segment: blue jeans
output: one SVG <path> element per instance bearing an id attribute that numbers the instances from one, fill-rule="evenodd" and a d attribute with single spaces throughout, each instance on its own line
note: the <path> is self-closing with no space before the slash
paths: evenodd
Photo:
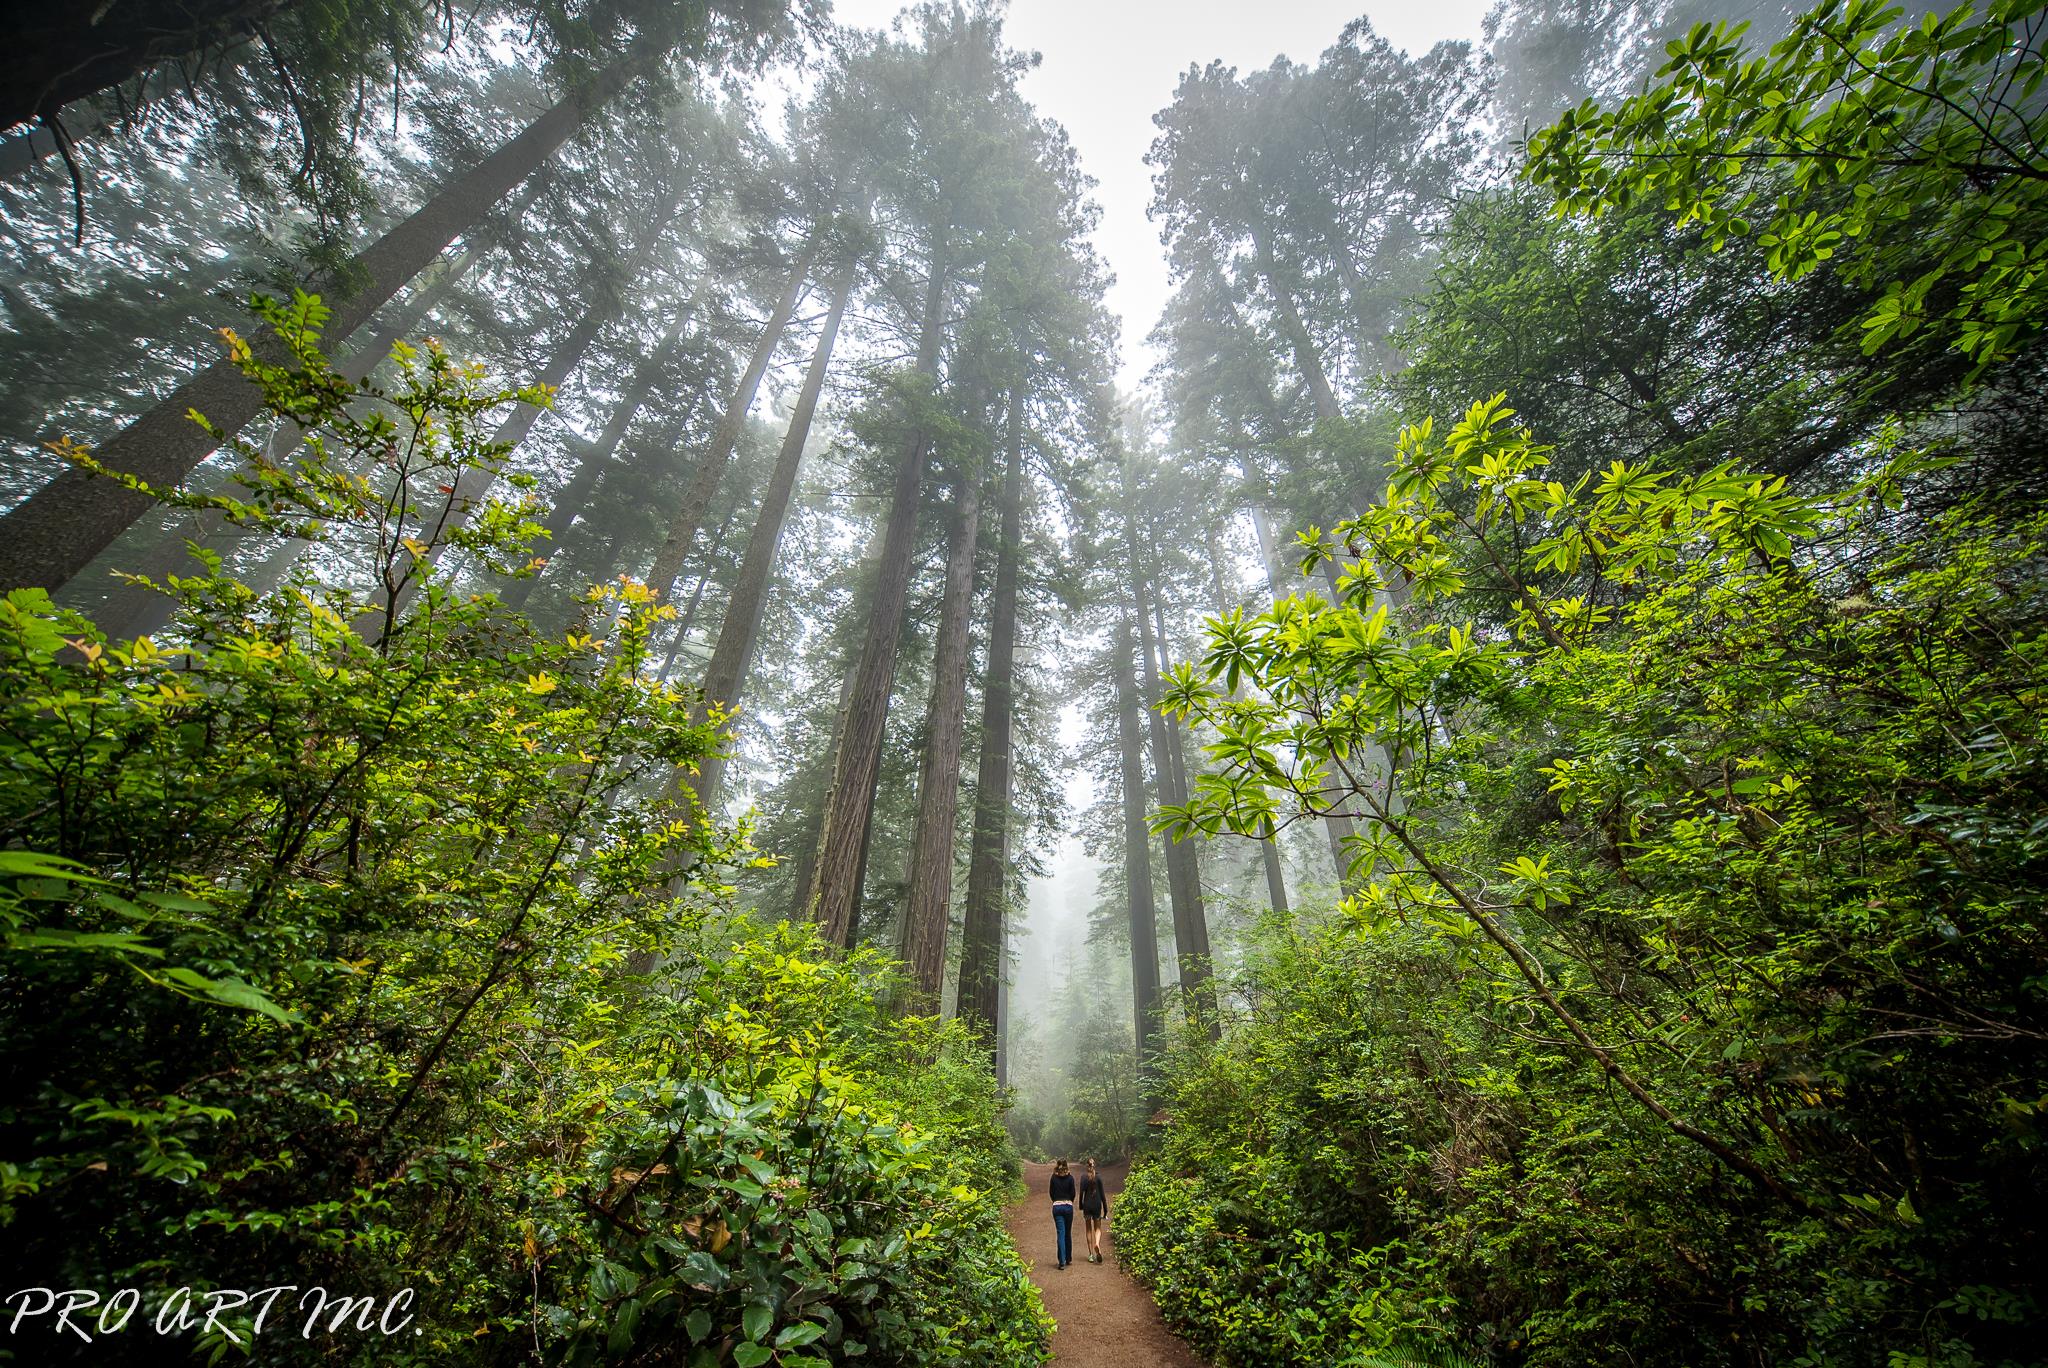
<path id="1" fill-rule="evenodd" d="M 1056 1205 L 1052 1208 L 1057 1237 L 1058 1263 L 1063 1266 L 1072 1262 L 1071 1245 L 1071 1230 L 1073 1218 L 1073 1209 L 1071 1205 Z"/>

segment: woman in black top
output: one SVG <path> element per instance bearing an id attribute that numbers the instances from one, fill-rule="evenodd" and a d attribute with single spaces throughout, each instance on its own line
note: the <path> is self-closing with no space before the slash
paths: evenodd
<path id="1" fill-rule="evenodd" d="M 1075 1181 L 1064 1158 L 1056 1162 L 1049 1184 L 1049 1194 L 1056 1231 L 1058 1268 L 1063 1270 L 1071 1261 L 1071 1229 L 1075 1196 Z"/>
<path id="2" fill-rule="evenodd" d="M 1089 1262 L 1102 1263 L 1101 1240 L 1103 1222 L 1107 1214 L 1108 1204 L 1103 1184 L 1097 1173 L 1096 1161 L 1091 1158 L 1086 1161 L 1086 1172 L 1079 1187 L 1079 1208 L 1084 1220 L 1090 1248 Z"/>

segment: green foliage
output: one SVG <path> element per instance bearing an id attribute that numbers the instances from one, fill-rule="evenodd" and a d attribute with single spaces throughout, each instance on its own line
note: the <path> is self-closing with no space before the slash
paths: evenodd
<path id="1" fill-rule="evenodd" d="M 2023 1362 L 2044 1291 L 2029 1250 L 2041 1225 L 2048 938 L 2037 895 L 2047 850 L 2048 698 L 2048 516 L 1970 505 L 1915 519 L 1940 463 L 1881 444 L 1854 485 L 1822 498 L 1726 467 L 1683 473 L 1622 461 L 1568 484 L 1545 478 L 1546 455 L 1495 398 L 1447 429 L 1409 428 L 1383 503 L 1303 542 L 1304 560 L 1340 562 L 1340 602 L 1306 596 L 1212 622 L 1201 665 L 1178 669 L 1164 706 L 1213 727 L 1216 771 L 1158 821 L 1175 835 L 1265 832 L 1270 822 L 1340 807 L 1366 819 L 1353 864 L 1365 886 L 1329 924 L 1265 949 L 1239 986 L 1252 1020 L 1213 1050 L 1185 1041 L 1175 1067 L 1166 1172 L 1135 1183 L 1123 1206 L 1130 1256 L 1190 1325 L 1242 1362 L 1330 1360 L 1240 1323 L 1280 1279 L 1283 1307 L 1360 1307 L 1357 1353 L 1438 1324 L 1509 1362 L 1749 1362 Z M 1211 1239 L 1171 1194 L 1187 1181 L 1275 1218 Z M 1395 1269 L 1378 1282 L 1327 1272 L 1303 1238 L 1320 1230 Z"/>
<path id="2" fill-rule="evenodd" d="M 896 1021 L 881 1008 L 872 956 L 836 963 L 807 931 L 712 925 L 687 961 L 708 966 L 651 1047 L 687 1066 L 672 1077 L 664 1065 L 608 1095 L 609 1106 L 631 1108 L 591 1154 L 584 1193 L 603 1187 L 608 1221 L 594 1225 L 577 1202 L 559 1199 L 530 1217 L 529 1258 L 563 1287 L 562 1303 L 549 1311 L 575 1362 L 654 1361 L 808 1364 L 868 1356 L 877 1362 L 1030 1362 L 1042 1348 L 1047 1324 L 1001 1232 L 1000 1202 L 1016 1178 L 1001 1142 L 992 1083 L 965 1034 L 926 1020 Z M 737 929 L 744 938 L 722 954 L 716 947 Z"/>
<path id="3" fill-rule="evenodd" d="M 1698 224 L 1680 226 L 1658 203 L 1640 202 L 1595 218 L 1554 215 L 1549 195 L 1516 187 L 1475 194 L 1457 205 L 1444 236 L 1433 290 L 1400 337 L 1411 365 L 1391 381 L 1392 403 L 1409 413 L 1451 412 L 1479 394 L 1512 393 L 1522 417 L 1551 447 L 1551 478 L 1573 478 L 1620 455 L 1632 460 L 1652 455 L 1669 470 L 1695 470 L 1733 458 L 1758 471 L 1802 476 L 1853 450 L 1890 416 L 1946 406 L 1969 365 L 1952 354 L 1868 357 L 1844 334 L 1878 294 L 1821 271 L 1790 285 L 1773 279 L 1763 250 L 1746 238 L 1711 251 Z M 1369 460 L 1380 481 L 1398 428 L 1375 415 Z"/>
<path id="4" fill-rule="evenodd" d="M 980 1050 L 952 1027 L 891 1017 L 884 966 L 731 912 L 726 878 L 753 858 L 743 833 L 709 822 L 674 777 L 722 744 L 716 726 L 691 720 L 695 694 L 651 680 L 650 636 L 669 612 L 629 579 L 592 592 L 584 621 L 562 638 L 541 636 L 456 576 L 527 564 L 534 509 L 524 494 L 484 501 L 507 453 L 484 439 L 501 407 L 545 393 L 497 390 L 435 347 L 400 348 L 393 390 L 344 380 L 318 353 L 319 301 L 289 305 L 258 301 L 292 357 L 272 366 L 230 335 L 230 352 L 305 440 L 288 468 L 247 447 L 240 494 L 202 501 L 261 533 L 312 536 L 329 565 L 263 597 L 211 570 L 169 582 L 182 607 L 173 637 L 119 642 L 32 590 L 0 602 L 0 915 L 7 990 L 0 998 L 0 1118 L 10 1286 L 139 1287 L 151 1312 L 170 1289 L 312 1285 L 381 1299 L 410 1287 L 418 1335 L 302 1337 L 271 1319 L 255 1353 L 379 1363 L 541 1361 L 743 1364 L 1036 1362 L 1048 1327 L 998 1218 L 1015 1170 Z M 246 1307 L 198 1333 L 199 1348 L 238 1353 L 254 1328 Z"/>
<path id="5" fill-rule="evenodd" d="M 1754 235 L 1777 278 L 1796 281 L 1839 256 L 1851 277 L 1882 292 L 1860 318 L 1862 348 L 1873 353 L 1922 330 L 1983 368 L 2011 359 L 2039 329 L 2048 305 L 2048 163 L 2041 156 L 2042 8 L 2038 0 L 1996 0 L 1903 25 L 1883 0 L 1832 0 L 1806 16 L 1763 57 L 1744 53 L 1741 25 L 1699 25 L 1669 46 L 1661 83 L 1605 112 L 1589 101 L 1529 140 L 1529 175 L 1558 194 L 1560 212 L 1597 213 L 1639 202 L 1662 205 L 1683 223 L 1698 221 L 1712 244 Z"/>

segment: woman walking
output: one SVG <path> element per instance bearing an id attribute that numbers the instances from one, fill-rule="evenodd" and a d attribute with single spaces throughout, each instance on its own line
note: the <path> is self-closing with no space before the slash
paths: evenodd
<path id="1" fill-rule="evenodd" d="M 1048 1187 L 1057 1239 L 1058 1269 L 1065 1269 L 1071 1261 L 1071 1229 L 1076 1193 L 1075 1181 L 1066 1160 L 1062 1158 L 1056 1162 Z"/>
<path id="2" fill-rule="evenodd" d="M 1090 1250 L 1089 1263 L 1102 1263 L 1101 1246 L 1103 1223 L 1108 1211 L 1108 1202 L 1103 1184 L 1097 1172 L 1096 1160 L 1092 1158 L 1086 1160 L 1086 1171 L 1079 1188 L 1079 1208 L 1084 1220 Z"/>

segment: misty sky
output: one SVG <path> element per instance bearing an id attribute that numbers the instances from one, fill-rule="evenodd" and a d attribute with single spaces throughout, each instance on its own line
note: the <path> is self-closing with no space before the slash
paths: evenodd
<path id="1" fill-rule="evenodd" d="M 1265 67 L 1278 55 L 1312 63 L 1350 20 L 1364 14 L 1395 46 L 1418 52 L 1445 38 L 1477 39 L 1488 0 L 1266 0 L 1012 0 L 1004 35 L 1013 47 L 1042 53 L 1042 65 L 1023 80 L 1022 91 L 1041 111 L 1067 127 L 1087 172 L 1098 181 L 1094 194 L 1104 210 L 1095 245 L 1117 277 L 1107 303 L 1123 320 L 1123 379 L 1133 387 L 1152 362 L 1142 343 L 1168 298 L 1167 269 L 1157 230 L 1144 211 L 1150 199 L 1150 173 L 1142 159 L 1156 131 L 1150 117 L 1169 103 L 1178 78 L 1189 66 L 1219 59 L 1244 71 Z M 834 15 L 841 24 L 885 28 L 902 7 L 901 0 L 834 0 Z"/>

